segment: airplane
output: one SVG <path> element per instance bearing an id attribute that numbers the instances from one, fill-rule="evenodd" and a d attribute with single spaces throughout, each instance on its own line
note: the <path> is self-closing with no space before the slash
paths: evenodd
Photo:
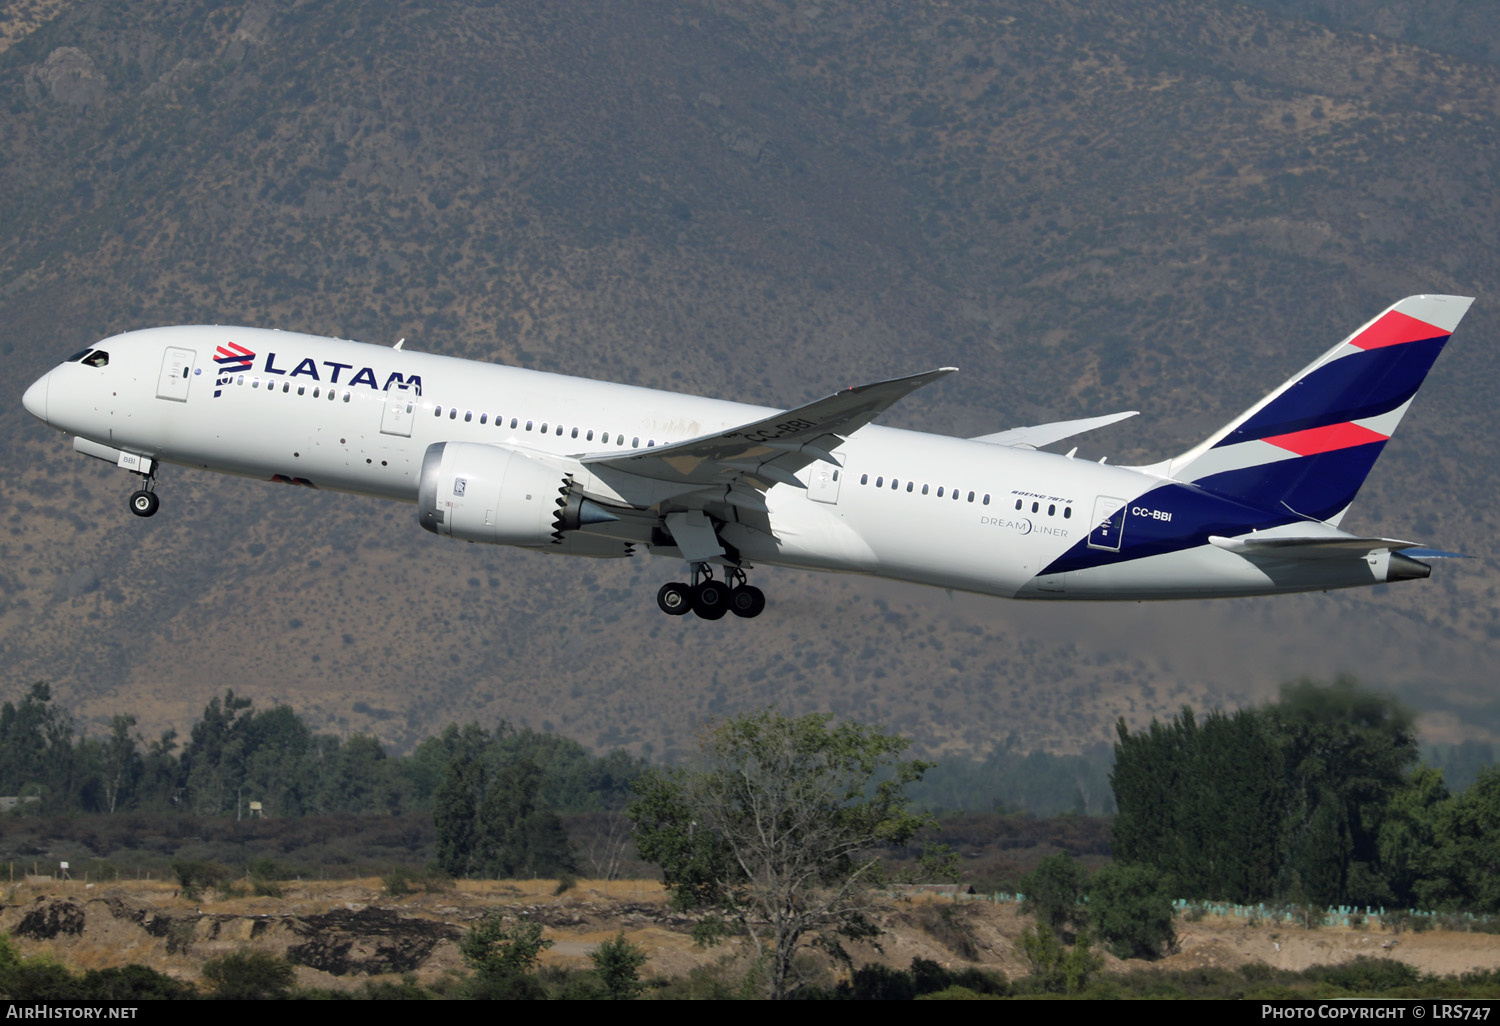
<path id="1" fill-rule="evenodd" d="M 902 397 L 955 371 L 949 367 L 848 388 L 794 409 L 781 410 L 423 353 L 275 330 L 219 326 L 156 327 L 116 334 L 75 354 L 26 389 L 23 406 L 47 425 L 73 436 L 75 451 L 109 461 L 142 477 L 128 504 L 138 517 L 158 512 L 157 473 L 168 464 L 416 503 L 419 526 L 439 536 L 579 557 L 628 557 L 638 548 L 684 560 L 687 579 L 661 585 L 657 605 L 668 615 L 756 617 L 767 600 L 746 574 L 758 564 L 865 574 L 968 592 L 1019 599 L 1133 600 L 1243 596 L 1354 587 L 1430 576 L 1423 558 L 1455 555 L 1397 539 L 1346 533 L 1338 525 L 1472 299 L 1426 295 L 1401 299 L 1228 424 L 1179 456 L 1149 466 L 1117 466 L 1039 448 L 1135 415 L 1136 411 L 1023 427 L 968 439 L 883 427 L 870 422 Z"/>

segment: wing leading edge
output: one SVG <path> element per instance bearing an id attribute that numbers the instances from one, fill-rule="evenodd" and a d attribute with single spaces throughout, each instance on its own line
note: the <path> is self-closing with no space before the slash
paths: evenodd
<path id="1" fill-rule="evenodd" d="M 957 370 L 948 366 L 914 375 L 851 387 L 800 407 L 721 432 L 630 453 L 584 456 L 581 461 L 589 470 L 606 478 L 615 472 L 680 486 L 713 487 L 743 482 L 759 492 L 778 484 L 806 487 L 794 475 L 817 460 L 840 465 L 831 452 L 849 436 L 909 393 Z"/>

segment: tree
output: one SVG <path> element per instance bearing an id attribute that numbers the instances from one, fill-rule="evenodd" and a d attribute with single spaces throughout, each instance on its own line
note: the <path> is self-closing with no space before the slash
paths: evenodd
<path id="1" fill-rule="evenodd" d="M 103 749 L 104 790 L 106 811 L 113 814 L 122 804 L 129 805 L 134 796 L 135 787 L 142 773 L 142 762 L 137 747 L 138 738 L 131 733 L 137 722 L 135 717 L 130 715 L 114 715 L 111 721 L 111 734 Z"/>
<path id="2" fill-rule="evenodd" d="M 641 989 L 638 976 L 639 970 L 646 962 L 648 956 L 642 948 L 627 940 L 622 929 L 614 939 L 598 944 L 590 956 L 594 969 L 612 999 L 627 1000 L 634 998 Z"/>
<path id="3" fill-rule="evenodd" d="M 1066 947 L 1055 933 L 1039 923 L 1023 932 L 1020 939 L 1022 951 L 1030 969 L 1030 985 L 1043 993 L 1079 993 L 1086 987 L 1089 979 L 1102 966 L 1102 959 L 1093 952 L 1087 931 L 1080 932 L 1071 948 Z"/>
<path id="4" fill-rule="evenodd" d="M 449 765 L 445 781 L 434 796 L 434 820 L 437 831 L 437 859 L 443 871 L 459 876 L 480 872 L 499 878 L 546 876 L 576 872 L 576 864 L 572 847 L 559 816 L 537 802 L 542 773 L 527 759 L 490 772 L 482 762 L 457 759 Z"/>
<path id="5" fill-rule="evenodd" d="M 1175 945 L 1172 897 L 1164 877 L 1146 866 L 1114 864 L 1103 867 L 1088 883 L 1088 913 L 1093 930 L 1111 953 L 1122 959 L 1136 958 L 1156 959 Z"/>
<path id="6" fill-rule="evenodd" d="M 1111 776 L 1118 812 L 1113 829 L 1113 849 L 1117 861 L 1151 865 L 1169 877 L 1180 895 L 1193 898 L 1230 898 L 1254 902 L 1274 895 L 1279 867 L 1280 826 L 1286 811 L 1286 785 L 1275 735 L 1262 711 L 1212 712 L 1200 720 L 1186 707 L 1166 725 L 1154 720 L 1147 730 L 1131 735 L 1121 719 L 1117 727 L 1116 761 Z"/>
<path id="7" fill-rule="evenodd" d="M 1342 677 L 1327 686 L 1304 680 L 1283 686 L 1279 702 L 1267 709 L 1280 743 L 1290 802 L 1284 829 L 1283 887 L 1311 905 L 1378 903 L 1385 895 L 1365 893 L 1351 882 L 1378 879 L 1378 839 L 1381 814 L 1419 757 L 1413 713 L 1391 698 L 1362 690 L 1352 678 Z"/>
<path id="8" fill-rule="evenodd" d="M 1351 679 L 1343 677 L 1329 686 L 1303 681 L 1284 686 L 1278 703 L 1254 710 L 1209 714 L 1200 722 L 1188 708 L 1167 725 L 1153 722 L 1148 730 L 1131 736 L 1121 721 L 1112 782 L 1119 812 L 1114 827 L 1114 854 L 1122 863 L 1150 865 L 1168 876 L 1178 896 L 1253 901 L 1279 895 L 1311 905 L 1384 903 L 1394 891 L 1387 879 L 1397 868 L 1382 866 L 1381 823 L 1393 796 L 1408 785 L 1407 774 L 1417 755 L 1412 714 L 1390 698 L 1364 691 Z M 1411 847 L 1387 832 L 1385 851 L 1396 854 Z"/>
<path id="9" fill-rule="evenodd" d="M 1038 926 L 1048 928 L 1060 941 L 1068 924 L 1079 925 L 1083 920 L 1082 902 L 1085 894 L 1082 870 L 1072 858 L 1063 852 L 1042 858 L 1035 870 L 1021 878 L 1020 885 L 1023 897 L 1022 911 L 1035 917 Z"/>
<path id="10" fill-rule="evenodd" d="M 772 998 L 786 998 L 793 988 L 793 957 L 804 944 L 815 942 L 848 963 L 839 938 L 869 938 L 879 933 L 866 914 L 865 892 L 878 871 L 878 848 L 909 839 L 924 821 L 910 812 L 904 788 L 929 768 L 924 762 L 898 760 L 910 742 L 852 722 L 832 727 L 829 715 L 812 715 L 794 719 L 765 710 L 724 722 L 704 738 L 697 768 L 650 774 L 639 782 L 630 808 L 642 857 L 658 865 L 677 906 L 717 913 L 742 928 L 760 957 L 769 960 L 766 974 Z"/>
<path id="11" fill-rule="evenodd" d="M 1461 793 L 1443 802 L 1437 813 L 1435 831 L 1436 849 L 1431 855 L 1434 879 L 1418 886 L 1419 894 L 1437 904 L 1488 914 L 1500 913 L 1500 767 L 1482 770 L 1477 780 Z"/>
<path id="12" fill-rule="evenodd" d="M 1394 904 L 1409 908 L 1419 903 L 1431 907 L 1424 892 L 1431 890 L 1435 856 L 1440 852 L 1437 831 L 1441 814 L 1451 801 L 1443 770 L 1423 766 L 1413 773 L 1404 786 L 1393 794 L 1382 815 L 1377 837 L 1378 852 L 1385 882 Z"/>
<path id="13" fill-rule="evenodd" d="M 525 918 L 508 925 L 502 912 L 492 909 L 460 940 L 459 947 L 464 960 L 475 972 L 474 996 L 497 999 L 542 997 L 542 989 L 532 976 L 539 964 L 542 951 L 553 946 L 553 941 L 542 938 L 543 928 L 540 924 Z"/>

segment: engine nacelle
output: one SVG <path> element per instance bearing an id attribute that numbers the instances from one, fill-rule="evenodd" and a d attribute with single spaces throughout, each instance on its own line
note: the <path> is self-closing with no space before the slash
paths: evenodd
<path id="1" fill-rule="evenodd" d="M 529 547 L 550 546 L 559 535 L 558 513 L 566 505 L 571 479 L 564 469 L 508 447 L 470 442 L 442 442 L 429 445 L 424 455 L 419 485 L 418 518 L 422 527 L 433 533 L 469 541 Z"/>

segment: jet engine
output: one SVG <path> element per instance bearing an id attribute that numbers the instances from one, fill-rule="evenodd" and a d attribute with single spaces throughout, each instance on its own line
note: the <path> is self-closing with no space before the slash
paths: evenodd
<path id="1" fill-rule="evenodd" d="M 585 525 L 616 520 L 612 514 L 575 491 L 571 474 L 557 464 L 506 446 L 464 442 L 440 442 L 426 448 L 419 482 L 418 517 L 421 526 L 432 533 L 469 541 L 537 548 L 561 543 L 565 533 Z"/>

